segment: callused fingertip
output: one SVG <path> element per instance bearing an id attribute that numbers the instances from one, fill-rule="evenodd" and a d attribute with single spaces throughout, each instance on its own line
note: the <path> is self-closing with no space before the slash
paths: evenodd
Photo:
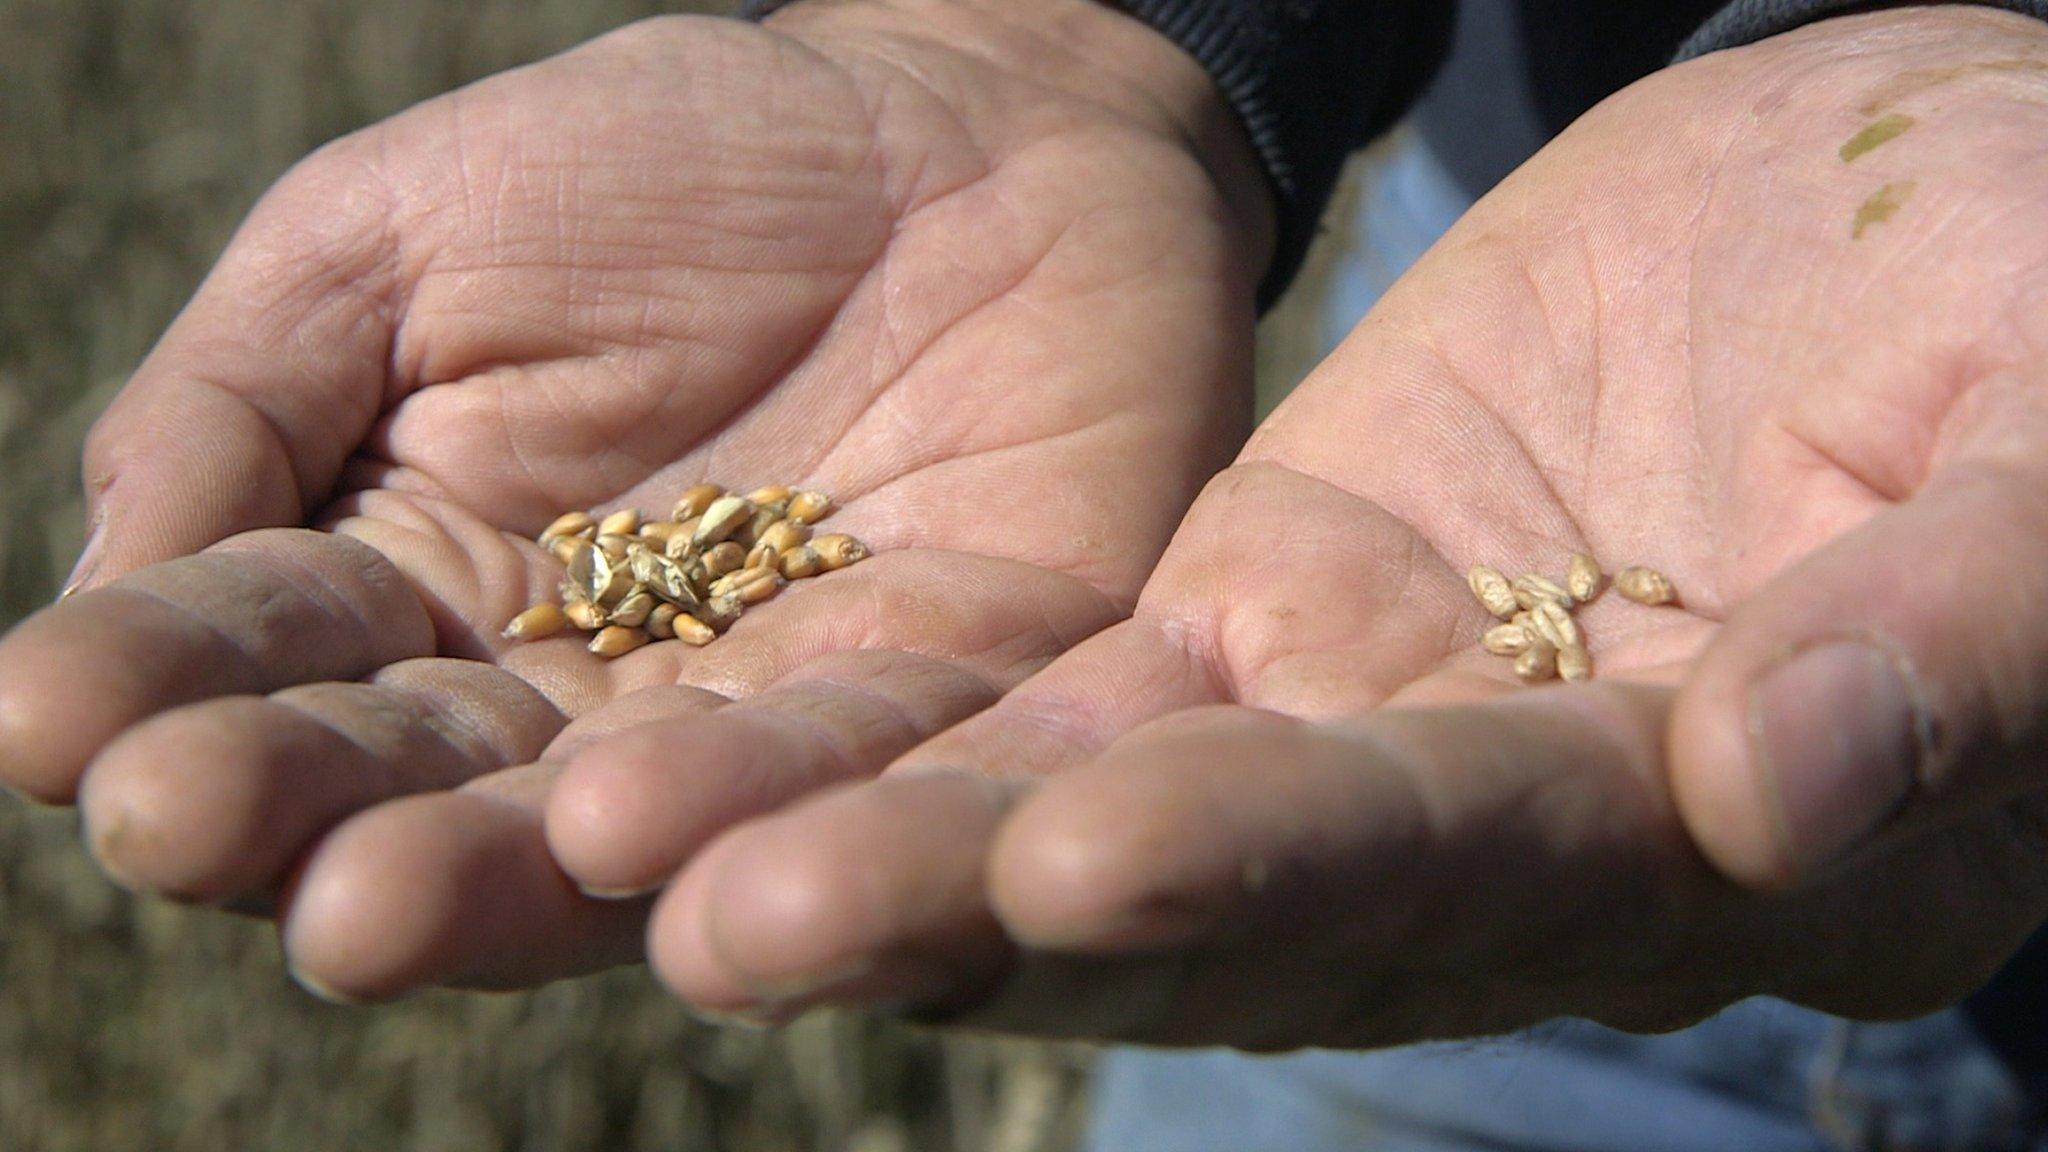
<path id="1" fill-rule="evenodd" d="M 585 895 L 605 901 L 644 897 L 659 890 L 667 877 L 645 874 L 640 854 L 631 849 L 662 830 L 645 827 L 645 808 L 628 802 L 634 786 L 628 775 L 601 761 L 591 761 L 587 755 L 578 758 L 553 782 L 542 815 L 542 832 L 552 858 Z"/>
<path id="2" fill-rule="evenodd" d="M 703 863 L 699 861 L 686 871 L 655 900 L 646 924 L 645 951 L 650 971 L 675 998 L 698 1009 L 733 1010 L 747 1006 L 748 1000 L 737 982 L 721 970 L 704 941 L 703 908 Z"/>
<path id="3" fill-rule="evenodd" d="M 11 673 L 6 655 L 0 653 L 0 788 L 34 808 L 64 807 L 76 803 L 83 756 L 75 750 L 51 749 L 54 725 L 61 724 L 72 703 L 49 698 L 48 687 Z M 84 742 L 74 738 L 68 742 L 78 746 Z M 54 712 L 44 705 L 55 704 Z"/>
<path id="4" fill-rule="evenodd" d="M 316 995 L 339 994 L 341 1003 L 390 1000 L 436 980 L 430 956 L 446 910 L 438 880 L 443 861 L 433 857 L 410 857 L 393 847 L 404 839 L 383 835 L 374 809 L 348 819 L 316 845 L 295 874 L 285 878 L 279 936 L 287 968 Z"/>
<path id="5" fill-rule="evenodd" d="M 114 882 L 131 891 L 193 904 L 215 904 L 271 886 L 274 878 L 248 847 L 247 829 L 264 819 L 262 805 L 251 796 L 238 742 L 194 720 L 191 714 L 172 714 L 153 719 L 115 739 L 88 767 L 77 796 L 85 844 L 98 865 Z"/>
<path id="6" fill-rule="evenodd" d="M 81 836 L 90 858 L 106 878 L 122 889 L 141 894 L 154 894 L 153 888 L 128 871 L 123 860 L 123 852 L 133 838 L 133 829 L 125 811 L 118 808 L 93 813 L 88 806 L 81 805 Z"/>
<path id="7" fill-rule="evenodd" d="M 77 798 L 83 843 L 98 869 L 114 884 L 132 893 L 202 903 L 208 896 L 174 849 L 166 856 L 166 844 L 175 848 L 179 838 L 164 836 L 164 824 L 176 824 L 180 811 L 178 795 L 164 796 L 162 805 L 151 806 L 156 781 L 146 778 L 125 782 L 127 761 L 118 756 L 100 761 L 109 767 L 87 774 Z"/>

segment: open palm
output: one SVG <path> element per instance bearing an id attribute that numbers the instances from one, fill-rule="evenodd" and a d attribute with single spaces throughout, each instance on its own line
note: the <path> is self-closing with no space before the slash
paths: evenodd
<path id="1" fill-rule="evenodd" d="M 856 4 L 772 31 L 707 18 L 653 21 L 421 106 L 313 156 L 260 205 L 202 291 L 94 432 L 87 464 L 96 517 L 85 591 L 30 619 L 0 647 L 4 778 L 51 802 L 80 796 L 94 850 L 119 878 L 178 898 L 264 906 L 284 896 L 287 953 L 308 982 L 348 995 L 386 995 L 424 982 L 523 983 L 638 955 L 642 904 L 593 901 L 562 879 L 542 842 L 539 807 L 552 762 L 589 735 L 657 717 L 685 718 L 700 763 L 750 780 L 734 819 L 825 780 L 874 771 L 1123 614 L 1187 501 L 1237 440 L 1246 405 L 1251 250 L 1164 104 L 1102 98 L 944 44 L 939 24 L 908 37 Z M 562 570 L 530 537 L 566 508 L 662 508 L 703 478 L 743 487 L 781 481 L 829 491 L 877 558 L 764 603 L 710 648 L 661 643 L 606 664 L 567 637 L 518 647 L 497 635 L 515 611 L 552 594 Z M 1101 10 L 1111 40 L 1141 38 L 1191 92 L 1207 80 L 1152 32 Z"/>
<path id="2" fill-rule="evenodd" d="M 1944 1004 L 1980 982 L 2048 908 L 2038 776 L 2048 527 L 2048 400 L 2039 379 L 2048 113 L 2035 96 L 2048 42 L 2037 23 L 1971 9 L 1847 19 L 1656 75 L 1591 114 L 1467 215 L 1272 419 L 1194 505 L 1129 620 L 1086 642 L 989 710 L 907 756 L 886 776 L 731 832 L 688 868 L 655 912 L 651 952 L 673 987 L 706 1005 L 787 1014 L 819 1002 L 887 1003 L 994 1028 L 1187 1044 L 1360 1046 L 1499 1031 L 1570 1013 L 1633 1028 L 1675 1027 L 1752 993 L 1777 993 L 1841 1013 L 1897 1014 Z M 1464 587 L 1469 564 L 1560 575 L 1578 550 L 1669 573 L 1683 603 L 1653 610 L 1608 593 L 1578 613 L 1598 666 L 1594 683 L 1531 690 L 1476 642 L 1491 620 Z M 591 750 L 562 783 L 567 796 L 645 753 L 642 733 Z M 1836 860 L 1864 826 L 1899 809 L 1887 850 Z M 1842 145 L 1894 112 L 1917 124 L 1866 154 Z M 1845 771 L 1795 775 L 1832 750 Z"/>

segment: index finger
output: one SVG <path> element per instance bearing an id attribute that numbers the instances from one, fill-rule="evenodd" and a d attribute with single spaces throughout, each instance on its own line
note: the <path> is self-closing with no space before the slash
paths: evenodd
<path id="1" fill-rule="evenodd" d="M 397 290 L 389 205 L 370 162 L 369 136 L 336 141 L 296 166 L 257 204 L 199 290 L 94 426 L 85 445 L 84 469 L 92 533 L 72 587 L 91 587 L 154 563 L 196 552 L 241 531 L 303 523 L 327 494 L 384 403 Z"/>
<path id="2" fill-rule="evenodd" d="M 267 529 L 236 536 L 200 554 L 160 564 L 46 608 L 0 639 L 0 781 L 47 803 L 71 803 L 86 765 L 116 736 L 131 726 L 172 707 L 222 695 L 267 693 L 306 682 L 356 679 L 399 660 L 433 654 L 436 638 L 427 612 L 398 569 L 375 550 L 351 538 L 297 529 Z"/>

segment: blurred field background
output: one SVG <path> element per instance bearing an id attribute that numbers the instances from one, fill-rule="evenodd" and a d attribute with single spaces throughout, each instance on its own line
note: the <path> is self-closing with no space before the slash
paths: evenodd
<path id="1" fill-rule="evenodd" d="M 1071 1147 L 1084 1104 L 1084 1050 L 935 1037 L 852 1015 L 815 1015 L 776 1035 L 718 1028 L 692 1019 L 637 969 L 512 995 L 431 994 L 376 1010 L 332 1007 L 299 992 L 284 976 L 265 925 L 131 899 L 110 885 L 76 846 L 73 818 L 0 798 L 0 1151 L 139 1152 L 380 1149 L 395 1152 L 674 1152 L 694 1149 L 1029 1152 Z M 718 0 L 0 0 L 0 626 L 10 625 L 53 595 L 82 539 L 77 457 L 85 429 L 193 289 L 246 209 L 279 172 L 320 142 L 473 78 L 551 53 L 632 19 L 665 11 L 725 11 Z M 1262 407 L 1304 371 L 1318 338 L 1308 306 L 1334 253 L 1322 252 L 1289 306 L 1267 320 L 1261 354 Z"/>

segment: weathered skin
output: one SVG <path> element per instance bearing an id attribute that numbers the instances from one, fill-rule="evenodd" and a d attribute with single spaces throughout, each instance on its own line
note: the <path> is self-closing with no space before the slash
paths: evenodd
<path id="1" fill-rule="evenodd" d="M 895 773 L 737 830 L 696 860 L 656 909 L 652 955 L 673 987 L 704 1004 L 787 1014 L 819 1002 L 889 1003 L 1009 1031 L 1268 1048 L 1371 1045 L 1502 1030 L 1569 1013 L 1633 1028 L 1675 1027 L 1756 992 L 1865 1017 L 1918 1014 L 1964 995 L 2048 912 L 2040 731 L 2048 694 L 2048 229 L 2048 28 L 1978 7 L 1950 6 L 1844 18 L 1654 75 L 1596 109 L 1475 208 L 1395 289 L 1199 498 L 1128 621 L 1095 636 L 985 712 L 902 759 Z M 1463 583 L 1471 563 L 1557 574 L 1578 550 L 1667 572 L 1682 606 L 1648 609 L 1609 593 L 1580 613 L 1598 668 L 1592 684 L 1527 690 L 1477 642 L 1490 621 Z M 1915 125 L 1845 159 L 1843 145 L 1886 114 L 1912 114 Z M 1801 652 L 1821 652 L 1818 680 L 1767 679 Z M 1838 743 L 1854 754 L 1849 772 L 1823 779 L 1815 755 Z M 1899 203 L 1882 222 L 1867 218 L 1880 193 Z"/>

